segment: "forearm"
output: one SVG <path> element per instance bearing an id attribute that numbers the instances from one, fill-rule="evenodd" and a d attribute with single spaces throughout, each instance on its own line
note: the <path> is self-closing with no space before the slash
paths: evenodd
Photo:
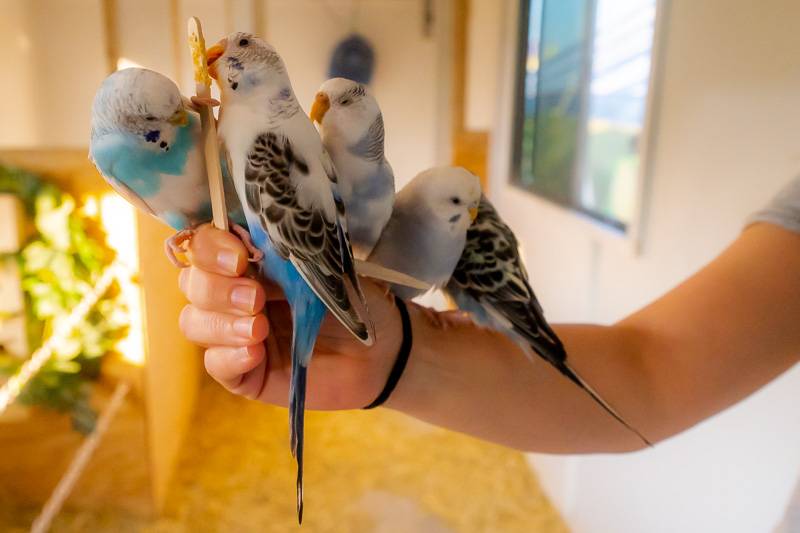
<path id="1" fill-rule="evenodd" d="M 388 405 L 420 419 L 481 438 L 524 450 L 559 453 L 631 451 L 642 447 L 641 441 L 607 414 L 582 391 L 539 358 L 529 359 L 518 346 L 501 334 L 477 327 L 463 318 L 443 328 L 417 308 L 412 308 L 412 320 L 415 338 L 414 348 L 405 374 Z M 646 377 L 637 363 L 635 335 L 620 328 L 576 325 L 558 327 L 557 332 L 565 343 L 572 365 L 610 403 L 649 438 L 652 418 Z"/>
<path id="2" fill-rule="evenodd" d="M 800 352 L 800 277 L 800 236 L 763 223 L 749 229 L 719 257 L 682 284 L 615 326 L 563 325 L 554 328 L 565 345 L 571 366 L 613 407 L 652 442 L 674 435 L 748 396 L 797 362 Z M 389 405 L 426 421 L 520 449 L 556 453 L 628 451 L 641 448 L 641 442 L 588 398 L 586 394 L 539 358 L 529 361 L 519 347 L 502 335 L 482 329 L 463 319 L 444 332 L 419 309 L 413 311 L 415 343 L 406 373 Z"/>

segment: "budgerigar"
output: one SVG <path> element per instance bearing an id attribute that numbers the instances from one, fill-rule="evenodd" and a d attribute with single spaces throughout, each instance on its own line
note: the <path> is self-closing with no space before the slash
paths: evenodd
<path id="1" fill-rule="evenodd" d="M 443 289 L 459 308 L 468 312 L 476 323 L 504 333 L 522 347 L 526 354 L 536 353 L 586 392 L 612 416 L 648 444 L 647 439 L 627 422 L 582 379 L 567 362 L 567 354 L 562 343 L 545 319 L 542 308 L 531 287 L 519 253 L 517 241 L 512 231 L 501 219 L 489 201 L 481 194 L 478 178 L 461 168 L 441 167 L 423 172 L 398 193 L 394 213 L 369 260 L 413 276 Z M 415 296 L 418 292 L 402 287 L 392 288 L 403 297 Z"/>
<path id="2" fill-rule="evenodd" d="M 220 87 L 222 101 L 218 131 L 238 195 L 243 205 L 252 240 L 265 254 L 262 265 L 265 274 L 281 286 L 292 310 L 293 334 L 291 353 L 292 368 L 289 401 L 291 448 L 298 465 L 297 488 L 298 519 L 302 522 L 303 426 L 307 369 L 317 335 L 327 307 L 350 332 L 365 344 L 373 342 L 372 326 L 365 314 L 364 298 L 354 269 L 352 253 L 346 228 L 344 205 L 336 190 L 337 174 L 315 128 L 296 100 L 284 62 L 272 46 L 251 34 L 234 32 L 207 51 L 209 71 Z"/>
<path id="3" fill-rule="evenodd" d="M 200 121 L 190 102 L 180 94 L 178 87 L 167 77 L 145 68 L 129 68 L 113 73 L 104 80 L 96 94 L 92 108 L 91 133 L 89 156 L 108 183 L 136 207 L 158 218 L 180 233 L 168 241 L 170 258 L 175 261 L 174 253 L 197 225 L 211 220 L 211 206 L 204 158 L 200 141 Z M 228 214 L 235 224 L 244 224 L 244 216 L 229 177 L 224 171 Z M 247 243 L 247 236 L 240 226 L 233 227 Z"/>
<path id="4" fill-rule="evenodd" d="M 316 94 L 310 113 L 311 119 L 320 124 L 320 133 L 324 147 L 329 154 L 337 170 L 339 192 L 346 206 L 348 227 L 354 254 L 358 258 L 366 258 L 374 246 L 391 215 L 395 196 L 394 175 L 391 167 L 384 154 L 384 125 L 381 110 L 371 91 L 361 84 L 344 78 L 333 78 L 323 83 Z"/>
<path id="5" fill-rule="evenodd" d="M 615 419 L 638 436 L 646 445 L 651 444 L 641 433 L 632 426 L 585 381 L 574 370 L 567 361 L 567 354 L 561 341 L 545 319 L 543 310 L 531 286 L 519 252 L 516 237 L 510 228 L 503 222 L 490 202 L 482 195 L 476 218 L 467 232 L 465 246 L 451 277 L 444 290 L 462 310 L 469 312 L 476 323 L 504 333 L 513 340 L 530 356 L 531 352 L 537 354 L 588 394 Z"/>
<path id="6" fill-rule="evenodd" d="M 368 261 L 402 272 L 438 288 L 443 288 L 451 277 L 465 244 L 467 230 L 476 214 L 481 195 L 480 181 L 477 176 L 459 167 L 436 167 L 420 173 L 397 193 L 392 214 L 370 256 Z M 400 297 L 407 299 L 423 294 L 423 290 L 392 284 L 392 291 Z"/>

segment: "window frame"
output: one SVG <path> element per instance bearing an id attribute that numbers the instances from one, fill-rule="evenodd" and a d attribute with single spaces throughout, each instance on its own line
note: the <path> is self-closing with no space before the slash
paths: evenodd
<path id="1" fill-rule="evenodd" d="M 563 200 L 525 185 L 521 177 L 522 161 L 522 140 L 525 116 L 525 88 L 531 0 L 518 0 L 516 14 L 516 43 L 513 60 L 514 74 L 510 77 L 513 84 L 511 108 L 513 117 L 510 134 L 509 169 L 507 184 L 519 191 L 560 207 L 575 216 L 588 221 L 595 227 L 600 228 L 606 233 L 629 241 L 636 252 L 641 246 L 640 240 L 648 186 L 652 167 L 654 145 L 652 141 L 657 122 L 661 67 L 663 62 L 664 36 L 665 32 L 664 23 L 667 17 L 668 0 L 656 0 L 648 85 L 641 131 L 641 139 L 638 147 L 639 163 L 636 173 L 635 209 L 628 224 L 587 208 L 574 201 Z M 586 128 L 579 128 L 576 162 L 572 171 L 572 183 L 577 182 L 575 174 L 584 165 L 586 148 L 585 144 Z"/>

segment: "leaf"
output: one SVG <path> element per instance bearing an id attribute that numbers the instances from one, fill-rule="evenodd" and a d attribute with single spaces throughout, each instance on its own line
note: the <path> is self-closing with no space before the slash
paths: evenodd
<path id="1" fill-rule="evenodd" d="M 22 251 L 22 258 L 23 272 L 35 272 L 46 268 L 56 251 L 49 247 L 41 240 L 30 243 Z"/>
<path id="2" fill-rule="evenodd" d="M 37 199 L 36 206 L 37 213 L 35 219 L 35 225 L 44 238 L 48 240 L 56 249 L 63 250 L 68 250 L 71 244 L 71 239 L 68 222 L 70 214 L 75 210 L 75 203 L 72 198 L 66 195 L 62 195 L 60 205 L 56 196 L 46 195 L 42 195 Z"/>
<path id="3" fill-rule="evenodd" d="M 28 240 L 21 253 L 10 256 L 20 262 L 30 344 L 34 348 L 51 335 L 57 322 L 65 317 L 91 288 L 116 255 L 107 245 L 104 234 L 98 221 L 86 216 L 71 196 L 30 173 L 0 165 L 0 192 L 16 193 L 22 199 L 38 233 Z M 77 431 L 88 432 L 94 427 L 96 416 L 88 401 L 91 382 L 99 377 L 102 359 L 115 349 L 116 343 L 126 335 L 129 322 L 124 302 L 120 296 L 118 284 L 114 283 L 111 289 L 99 299 L 95 307 L 75 329 L 70 337 L 57 345 L 53 356 L 22 391 L 19 401 L 71 413 L 73 424 Z M 9 375 L 17 371 L 21 362 L 5 354 L 0 345 L 0 374 Z"/>

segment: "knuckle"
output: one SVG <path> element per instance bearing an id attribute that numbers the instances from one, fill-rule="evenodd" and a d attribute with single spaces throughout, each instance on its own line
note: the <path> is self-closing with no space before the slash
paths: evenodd
<path id="1" fill-rule="evenodd" d="M 213 312 L 203 312 L 199 326 L 211 336 L 218 338 L 225 338 L 230 331 L 229 318 L 222 314 Z"/>

